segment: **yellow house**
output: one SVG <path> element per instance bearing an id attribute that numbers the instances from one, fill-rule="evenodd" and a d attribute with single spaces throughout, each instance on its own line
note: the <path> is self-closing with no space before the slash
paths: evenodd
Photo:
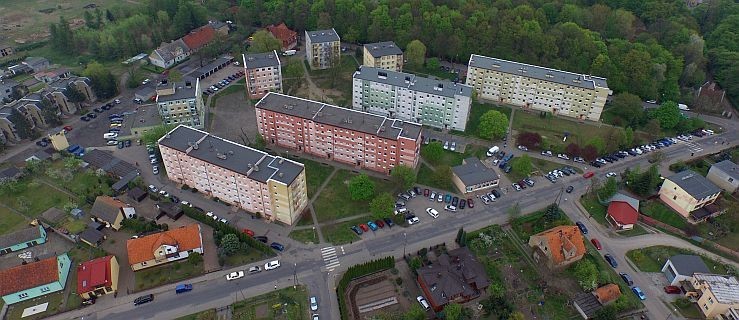
<path id="1" fill-rule="evenodd" d="M 196 252 L 203 255 L 203 244 L 200 225 L 196 224 L 190 225 L 134 239 L 127 240 L 127 248 L 129 264 L 133 271 L 136 271 L 179 260 L 185 259 L 191 254 Z"/>
<path id="2" fill-rule="evenodd" d="M 95 221 L 104 224 L 108 227 L 118 231 L 121 227 L 125 217 L 122 209 L 127 206 L 121 201 L 108 196 L 98 196 L 95 201 L 91 210 L 91 214 L 93 221 Z"/>
<path id="3" fill-rule="evenodd" d="M 660 199 L 666 204 L 685 218 L 689 218 L 691 212 L 713 203 L 721 193 L 721 189 L 704 177 L 694 171 L 686 170 L 665 178 L 659 192 Z"/>
<path id="4" fill-rule="evenodd" d="M 115 256 L 111 255 L 81 263 L 77 267 L 77 293 L 84 299 L 90 299 L 94 297 L 117 292 L 118 288 L 119 265 Z"/>
<path id="5" fill-rule="evenodd" d="M 726 275 L 696 273 L 689 283 L 692 288 L 687 288 L 686 296 L 693 301 L 697 303 L 699 308 L 707 319 L 721 318 L 722 319 L 735 319 L 739 314 L 739 283 L 735 277 Z"/>
<path id="6" fill-rule="evenodd" d="M 398 72 L 402 72 L 404 59 L 402 50 L 392 41 L 385 42 L 382 42 L 366 44 L 363 47 L 363 65 L 376 68 L 394 71 Z"/>

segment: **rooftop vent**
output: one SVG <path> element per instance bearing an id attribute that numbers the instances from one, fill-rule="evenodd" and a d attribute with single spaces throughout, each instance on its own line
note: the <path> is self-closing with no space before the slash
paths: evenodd
<path id="1" fill-rule="evenodd" d="M 226 160 L 227 158 L 227 156 L 226 155 L 221 153 L 217 153 L 217 158 L 221 159 L 222 160 Z"/>
<path id="2" fill-rule="evenodd" d="M 382 72 L 378 71 L 378 78 L 383 79 L 387 79 L 387 74 L 386 72 Z"/>
<path id="3" fill-rule="evenodd" d="M 690 179 L 694 177 L 694 174 L 690 173 L 692 174 L 686 175 L 686 176 L 681 178 L 681 180 L 685 180 Z"/>
<path id="4" fill-rule="evenodd" d="M 274 58 L 274 55 L 270 54 L 269 55 L 268 53 L 267 58 L 270 59 Z"/>
<path id="5" fill-rule="evenodd" d="M 253 168 L 253 169 L 255 172 L 259 171 L 259 169 L 258 165 L 254 165 Z"/>
<path id="6" fill-rule="evenodd" d="M 279 172 L 278 175 L 281 179 L 284 175 L 284 173 L 283 172 Z"/>

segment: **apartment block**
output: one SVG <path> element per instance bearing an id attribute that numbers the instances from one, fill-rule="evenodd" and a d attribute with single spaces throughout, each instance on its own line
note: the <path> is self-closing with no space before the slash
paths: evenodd
<path id="1" fill-rule="evenodd" d="M 214 197 L 250 212 L 259 213 L 268 220 L 281 222 L 290 225 L 296 221 L 307 205 L 308 200 L 304 165 L 290 160 L 265 153 L 184 125 L 180 125 L 159 139 L 158 143 L 168 178 L 173 181 L 190 186 L 209 196 Z"/>
<path id="2" fill-rule="evenodd" d="M 340 38 L 336 31 L 332 27 L 332 29 L 313 31 L 305 31 L 305 42 L 306 58 L 309 64 L 312 69 L 326 69 L 337 63 L 340 58 Z"/>
<path id="3" fill-rule="evenodd" d="M 605 78 L 581 74 L 472 54 L 469 60 L 466 83 L 474 88 L 480 98 L 523 107 L 578 119 L 585 119 L 595 121 L 599 120 L 608 95 L 612 93 L 608 86 Z"/>
<path id="4" fill-rule="evenodd" d="M 278 92 L 282 92 L 282 86 L 281 63 L 278 55 L 276 51 L 253 54 L 246 54 L 242 55 L 244 69 L 245 69 L 246 88 L 249 99 L 259 99 L 271 91 Z"/>
<path id="5" fill-rule="evenodd" d="M 403 52 L 393 41 L 388 41 L 386 42 L 382 42 L 366 44 L 363 47 L 363 65 L 365 66 L 399 72 L 402 71 L 404 61 Z"/>
<path id="6" fill-rule="evenodd" d="M 316 156 L 366 169 L 389 174 L 393 167 L 400 165 L 414 167 L 418 164 L 421 141 L 421 124 L 414 123 L 339 107 L 301 98 L 270 92 L 255 105 L 258 130 L 267 142 Z"/>
<path id="7" fill-rule="evenodd" d="M 415 122 L 435 128 L 465 131 L 471 105 L 472 88 L 467 85 L 445 80 L 434 80 L 406 73 L 392 71 L 364 66 L 353 74 L 353 109 L 407 121 Z"/>
<path id="8" fill-rule="evenodd" d="M 170 82 L 163 80 L 156 88 L 156 103 L 158 107 L 160 115 L 164 124 L 172 124 L 176 125 L 181 124 L 200 129 L 204 128 L 204 106 L 202 98 L 202 93 L 199 87 L 199 79 L 188 79 L 180 83 Z"/>
<path id="9" fill-rule="evenodd" d="M 84 77 L 71 76 L 69 77 L 59 79 L 48 84 L 48 91 L 44 94 L 45 98 L 52 102 L 56 106 L 58 107 L 59 111 L 65 114 L 74 114 L 77 110 L 77 104 L 73 102 L 70 102 L 67 96 L 67 91 L 69 88 L 73 88 L 83 95 L 86 101 L 95 101 L 95 96 L 90 85 L 91 83 L 88 77 Z"/>

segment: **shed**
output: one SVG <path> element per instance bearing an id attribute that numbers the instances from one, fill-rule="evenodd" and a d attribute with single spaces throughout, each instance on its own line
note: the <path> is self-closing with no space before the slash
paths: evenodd
<path id="1" fill-rule="evenodd" d="M 138 202 L 140 202 L 147 198 L 148 193 L 140 188 L 135 186 L 132 190 L 131 188 L 127 193 L 130 198 Z"/>

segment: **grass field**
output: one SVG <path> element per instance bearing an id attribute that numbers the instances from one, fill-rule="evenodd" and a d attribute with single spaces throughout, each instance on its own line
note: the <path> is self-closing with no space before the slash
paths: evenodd
<path id="1" fill-rule="evenodd" d="M 177 320 L 215 320 L 216 318 L 216 312 L 214 309 L 210 309 L 208 310 L 207 310 L 192 314 L 175 319 Z"/>
<path id="2" fill-rule="evenodd" d="M 312 198 L 317 190 L 324 182 L 334 169 L 334 167 L 318 162 L 306 159 L 300 158 L 294 158 L 294 160 L 303 163 L 305 166 L 306 177 L 306 181 L 308 192 L 308 197 Z"/>
<path id="3" fill-rule="evenodd" d="M 224 257 L 224 265 L 229 266 L 238 266 L 251 263 L 263 259 L 265 256 L 260 252 L 256 250 L 249 250 L 248 253 L 239 252 L 236 254 L 229 256 Z"/>
<path id="4" fill-rule="evenodd" d="M 679 229 L 683 229 L 687 223 L 683 217 L 678 214 L 668 207 L 661 203 L 656 201 L 649 201 L 651 202 L 641 203 L 641 213 L 650 217 Z"/>
<path id="5" fill-rule="evenodd" d="M 434 173 L 432 169 L 424 164 L 420 164 L 417 176 L 417 183 L 423 185 L 428 186 L 432 188 L 444 190 L 444 191 L 457 192 L 451 180 L 447 180 L 442 184 L 436 182 L 433 178 Z"/>
<path id="6" fill-rule="evenodd" d="M 189 278 L 199 275 L 203 273 L 203 262 L 194 265 L 185 260 L 168 263 L 160 266 L 153 267 L 135 272 L 136 291 L 140 291 Z"/>
<path id="7" fill-rule="evenodd" d="M 289 237 L 297 241 L 308 244 L 313 244 L 318 243 L 317 231 L 310 229 L 298 230 L 292 231 L 289 235 Z"/>
<path id="8" fill-rule="evenodd" d="M 26 226 L 24 217 L 13 212 L 5 207 L 0 206 L 0 236 L 23 228 Z"/>
<path id="9" fill-rule="evenodd" d="M 348 194 L 348 181 L 358 174 L 342 169 L 341 168 L 333 177 L 319 195 L 314 203 L 315 213 L 319 222 L 329 221 L 359 214 L 364 214 L 369 212 L 369 201 L 355 201 L 351 200 Z M 389 192 L 394 195 L 397 188 L 392 182 L 370 177 L 375 183 L 375 195 L 379 194 L 383 192 Z"/>
<path id="10" fill-rule="evenodd" d="M 321 230 L 323 235 L 326 241 L 335 245 L 345 244 L 360 239 L 350 228 L 351 226 L 360 224 L 368 222 L 371 217 L 367 216 L 344 222 L 327 225 L 324 225 Z"/>
<path id="11" fill-rule="evenodd" d="M 60 208 L 70 200 L 68 196 L 60 191 L 51 187 L 46 184 L 33 181 L 29 179 L 23 179 L 17 185 L 17 189 L 6 191 L 0 194 L 0 202 L 31 217 L 39 216 L 42 212 L 52 207 L 56 207 Z M 74 201 L 78 199 L 70 199 Z"/>
<path id="12" fill-rule="evenodd" d="M 642 249 L 628 251 L 626 255 L 642 272 L 659 272 L 668 258 L 674 255 L 681 254 L 695 255 L 697 254 L 687 249 L 665 246 L 651 246 L 653 247 L 641 248 Z M 702 256 L 701 258 L 712 273 L 721 274 L 727 274 L 728 272 L 726 265 L 714 260 Z"/>
<path id="13" fill-rule="evenodd" d="M 234 319 L 251 319 L 255 320 L 270 319 L 278 320 L 287 319 L 291 320 L 308 319 L 309 314 L 308 299 L 308 292 L 304 286 L 298 286 L 295 290 L 291 287 L 282 289 L 234 303 L 232 306 L 233 316 Z"/>
<path id="14" fill-rule="evenodd" d="M 309 75 L 318 87 L 325 90 L 336 90 L 341 95 L 335 95 L 325 91 L 327 96 L 332 99 L 335 105 L 346 106 L 351 103 L 353 79 L 352 78 L 354 72 L 358 66 L 356 61 L 350 56 L 346 55 L 342 55 L 340 64 L 337 71 L 328 69 L 324 70 L 309 70 Z M 334 71 L 336 79 L 332 80 L 334 76 Z"/>

